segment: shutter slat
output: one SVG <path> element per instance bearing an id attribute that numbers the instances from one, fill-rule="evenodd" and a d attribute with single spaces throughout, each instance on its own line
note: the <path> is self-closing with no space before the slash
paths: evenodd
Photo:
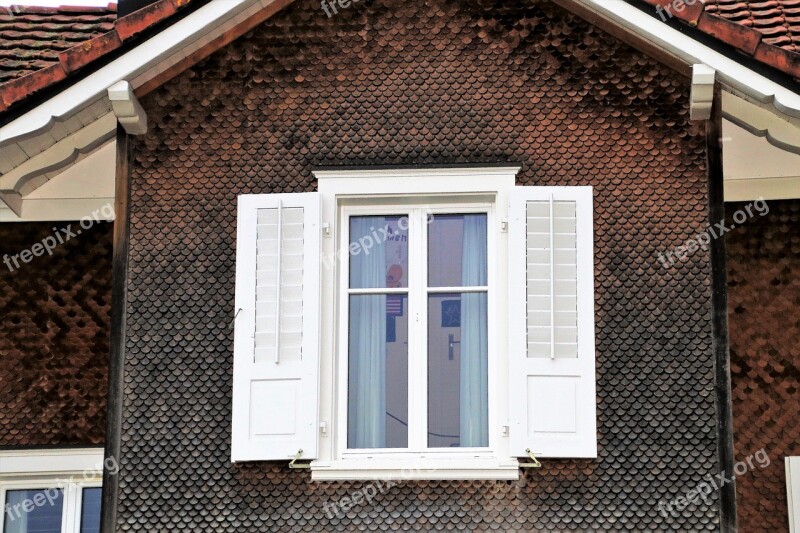
<path id="1" fill-rule="evenodd" d="M 320 237 L 320 200 L 318 192 L 292 194 L 246 195 L 239 197 L 237 245 L 236 307 L 239 311 L 235 324 L 232 447 L 232 461 L 289 460 L 302 448 L 304 459 L 314 459 L 317 452 L 319 337 Z"/>
<path id="2" fill-rule="evenodd" d="M 519 187 L 511 197 L 509 235 L 509 285 L 510 302 L 509 341 L 510 345 L 509 368 L 510 442 L 513 456 L 525 456 L 527 447 L 541 457 L 596 457 L 595 371 L 594 338 L 592 193 L 590 187 Z"/>

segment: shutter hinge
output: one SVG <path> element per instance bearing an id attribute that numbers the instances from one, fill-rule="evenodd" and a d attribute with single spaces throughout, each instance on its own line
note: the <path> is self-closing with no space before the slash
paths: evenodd
<path id="1" fill-rule="evenodd" d="M 327 421 L 320 421 L 319 427 L 320 431 L 320 432 L 323 436 L 327 436 L 328 431 L 327 430 Z"/>
<path id="2" fill-rule="evenodd" d="M 303 450 L 300 448 L 288 465 L 290 469 L 306 469 L 310 468 L 310 464 L 297 464 L 296 461 L 302 456 Z"/>
<path id="3" fill-rule="evenodd" d="M 502 220 L 501 223 L 501 232 L 507 232 L 508 230 L 508 221 L 506 220 Z"/>
<path id="4" fill-rule="evenodd" d="M 531 452 L 530 448 L 526 448 L 526 452 L 531 460 L 531 462 L 520 462 L 519 465 L 520 468 L 540 468 L 542 465 L 535 456 L 533 452 Z"/>
<path id="5" fill-rule="evenodd" d="M 330 237 L 331 235 L 331 224 L 328 222 L 323 222 L 322 225 L 322 233 L 324 237 Z"/>

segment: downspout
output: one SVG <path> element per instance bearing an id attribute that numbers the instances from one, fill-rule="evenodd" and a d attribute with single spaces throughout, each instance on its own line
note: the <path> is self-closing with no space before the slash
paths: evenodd
<path id="1" fill-rule="evenodd" d="M 129 137 L 123 126 L 118 126 L 116 137 L 117 157 L 115 195 L 115 213 L 112 267 L 112 298 L 109 371 L 108 379 L 107 416 L 101 511 L 101 533 L 111 533 L 115 532 L 119 481 L 122 413 L 127 295 L 128 252 L 130 216 L 129 209 L 130 187 L 130 154 Z"/>
<path id="2" fill-rule="evenodd" d="M 111 533 L 115 532 L 119 484 L 119 473 L 122 466 L 122 459 L 120 455 L 123 401 L 126 330 L 127 286 L 129 251 L 130 216 L 131 135 L 144 135 L 147 130 L 147 118 L 128 81 L 121 81 L 108 88 L 108 96 L 118 121 L 116 132 L 115 214 L 112 265 L 112 299 L 107 408 L 107 417 L 101 512 L 101 533 Z"/>
<path id="3" fill-rule="evenodd" d="M 712 325 L 713 337 L 712 346 L 715 362 L 715 394 L 717 417 L 717 441 L 719 470 L 729 482 L 719 488 L 720 533 L 735 533 L 737 529 L 736 494 L 733 466 L 734 462 L 732 402 L 729 349 L 726 256 L 726 247 L 724 238 L 712 239 L 710 246 L 712 301 Z M 705 121 L 705 130 L 708 178 L 709 226 L 714 227 L 719 222 L 723 222 L 725 217 L 723 186 L 722 121 L 721 85 L 717 81 L 714 85 L 714 91 L 710 118 Z"/>

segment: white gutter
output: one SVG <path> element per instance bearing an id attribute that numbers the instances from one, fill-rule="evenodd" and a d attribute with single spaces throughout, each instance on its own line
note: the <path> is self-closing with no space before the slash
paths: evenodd
<path id="1" fill-rule="evenodd" d="M 29 137 L 48 129 L 56 122 L 62 121 L 94 102 L 107 95 L 107 88 L 121 80 L 130 80 L 147 69 L 154 63 L 167 58 L 207 33 L 212 25 L 218 25 L 230 19 L 251 5 L 258 3 L 258 0 L 213 0 L 159 33 L 127 53 L 61 92 L 35 108 L 0 128 L 0 147 L 12 142 Z"/>
<path id="2" fill-rule="evenodd" d="M 800 117 L 800 95 L 761 75 L 673 28 L 622 0 L 579 0 L 582 4 L 602 18 L 610 21 L 615 25 L 627 28 L 653 44 L 690 65 L 702 63 L 716 70 L 717 78 L 725 89 L 748 100 L 771 105 L 784 114 L 786 119 L 798 125 Z"/>

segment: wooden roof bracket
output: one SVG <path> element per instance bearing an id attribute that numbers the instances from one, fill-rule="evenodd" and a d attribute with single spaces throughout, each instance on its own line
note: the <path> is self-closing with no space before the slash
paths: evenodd
<path id="1" fill-rule="evenodd" d="M 107 91 L 109 99 L 111 103 L 113 112 L 116 116 L 120 124 L 128 134 L 135 135 L 144 135 L 147 131 L 147 117 L 143 108 L 135 95 L 132 87 L 128 81 L 122 80 L 108 87 Z"/>
<path id="2" fill-rule="evenodd" d="M 711 118 L 712 108 L 714 97 L 714 88 L 716 71 L 707 65 L 699 63 L 692 66 L 692 71 L 690 101 L 690 121 L 707 120 Z"/>

